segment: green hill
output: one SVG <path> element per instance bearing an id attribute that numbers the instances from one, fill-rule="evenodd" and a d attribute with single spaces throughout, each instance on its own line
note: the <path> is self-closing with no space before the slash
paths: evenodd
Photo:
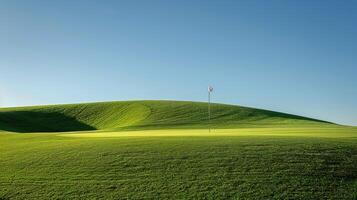
<path id="1" fill-rule="evenodd" d="M 129 101 L 127 102 L 113 102 L 8 108 L 0 109 L 0 130 L 22 132 L 27 134 L 0 131 L 0 200 L 15 199 L 340 199 L 357 199 L 356 183 L 357 159 L 357 131 L 355 127 L 341 126 L 313 119 L 271 111 L 230 105 L 212 104 L 212 132 L 207 131 L 208 124 L 206 103 L 169 101 Z M 46 133 L 57 131 L 82 131 L 78 132 Z"/>
<path id="2" fill-rule="evenodd" d="M 156 129 L 181 128 L 206 128 L 209 126 L 207 118 L 207 103 L 195 102 L 171 101 L 124 101 L 120 102 L 108 102 L 42 106 L 7 108 L 0 109 L 0 130 L 19 132 L 56 132 L 73 131 L 96 130 L 133 130 Z M 302 126 L 327 125 L 332 123 L 304 117 L 271 111 L 238 106 L 221 104 L 212 104 L 212 118 L 210 126 L 214 128 L 232 128 L 255 127 L 296 126 Z"/>

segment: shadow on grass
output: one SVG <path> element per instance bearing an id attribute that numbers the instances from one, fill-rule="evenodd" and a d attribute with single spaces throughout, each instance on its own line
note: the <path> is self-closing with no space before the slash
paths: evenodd
<path id="1" fill-rule="evenodd" d="M 76 131 L 93 130 L 97 130 L 91 126 L 79 121 L 75 118 L 67 116 L 62 113 L 56 112 L 27 111 L 11 111 L 9 112 L 0 112 L 0 130 L 15 132 L 23 132 L 21 133 L 30 132 L 57 132 Z"/>

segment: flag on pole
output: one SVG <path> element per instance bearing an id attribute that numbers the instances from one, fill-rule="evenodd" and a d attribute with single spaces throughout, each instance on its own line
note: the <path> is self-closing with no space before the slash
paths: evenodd
<path id="1" fill-rule="evenodd" d="M 211 132 L 211 126 L 210 128 L 211 118 L 211 110 L 210 106 L 211 96 L 211 92 L 213 92 L 213 88 L 210 84 L 208 87 L 208 124 L 209 132 Z"/>
<path id="2" fill-rule="evenodd" d="M 211 86 L 208 87 L 208 92 L 212 92 L 213 91 L 213 87 Z"/>

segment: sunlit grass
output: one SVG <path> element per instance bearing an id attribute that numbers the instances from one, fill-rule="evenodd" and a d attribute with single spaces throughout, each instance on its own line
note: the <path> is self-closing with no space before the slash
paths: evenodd
<path id="1" fill-rule="evenodd" d="M 241 129 L 216 129 L 209 133 L 207 129 L 129 131 L 121 132 L 99 131 L 72 133 L 0 133 L 0 199 L 71 199 L 75 198 L 88 199 L 198 199 L 356 199 L 357 172 L 357 133 L 355 128 L 340 127 L 338 128 L 263 128 Z"/>
<path id="2" fill-rule="evenodd" d="M 297 137 L 326 137 L 335 138 L 344 137 L 357 138 L 357 128 L 339 127 L 329 127 L 321 128 L 316 127 L 314 128 L 308 127 L 310 128 L 252 128 L 230 129 L 211 129 L 211 132 L 207 129 L 181 129 L 159 130 L 131 131 L 100 131 L 62 134 L 58 136 L 74 137 L 105 137 L 109 138 L 114 137 L 174 137 L 191 136 L 208 137 L 231 136 L 274 136 Z"/>
<path id="3" fill-rule="evenodd" d="M 156 101 L 132 101 L 28 107 L 0 109 L 0 200 L 9 199 L 353 199 L 357 199 L 357 128 L 343 126 L 298 116 L 264 110 L 220 104 L 212 104 L 212 123 L 207 122 L 207 104 L 194 102 Z M 212 128 L 210 133 L 208 127 Z"/>

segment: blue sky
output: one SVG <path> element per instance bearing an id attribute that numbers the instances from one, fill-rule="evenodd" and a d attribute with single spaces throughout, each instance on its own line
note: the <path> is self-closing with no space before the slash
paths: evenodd
<path id="1" fill-rule="evenodd" d="M 357 25 L 357 1 L 180 1 L 30 1 L 2 0 L 0 6 L 0 107 L 12 106 L 85 102 L 142 99 L 165 99 L 207 101 L 207 85 L 212 84 L 215 89 L 213 96 L 215 102 L 244 105 L 297 114 L 340 123 L 357 125 Z"/>

